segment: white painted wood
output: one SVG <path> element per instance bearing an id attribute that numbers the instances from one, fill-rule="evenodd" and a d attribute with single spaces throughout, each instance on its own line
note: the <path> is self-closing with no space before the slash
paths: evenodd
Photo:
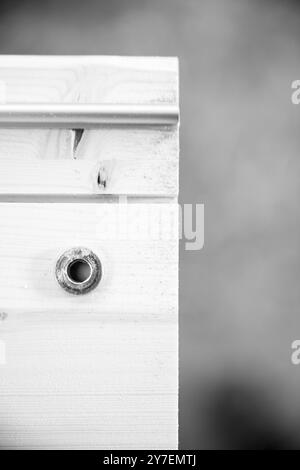
<path id="1" fill-rule="evenodd" d="M 75 98 L 78 103 L 99 103 L 178 104 L 178 64 L 176 58 L 156 57 L 97 56 L 12 56 L 0 55 L 0 78 L 5 87 L 6 101 L 12 103 L 50 102 L 55 103 L 63 102 L 68 103 L 73 103 Z"/>
<path id="2" fill-rule="evenodd" d="M 107 194 L 115 194 L 176 196 L 178 192 L 178 173 L 179 155 L 178 129 L 141 129 L 124 128 L 120 129 L 107 129 L 91 130 L 84 134 L 79 144 L 75 155 L 77 159 L 84 160 L 100 161 L 108 176 L 107 185 L 103 192 Z"/>
<path id="3" fill-rule="evenodd" d="M 81 136 L 71 130 L 0 129 L 0 195 L 2 201 L 41 201 L 29 203 L 0 203 L 0 257 L 3 268 L 0 275 L 0 448 L 17 448 L 173 449 L 177 447 L 178 339 L 177 335 L 178 261 L 178 222 L 176 201 L 178 190 L 178 127 L 103 127 L 96 130 L 85 130 Z M 66 103 L 178 105 L 178 66 L 174 58 L 0 56 L 0 103 Z M 56 260 L 67 248 L 84 245 L 97 253 L 103 263 L 104 275 L 100 285 L 86 296 L 73 296 L 60 289 L 54 274 Z M 116 196 L 131 195 L 131 204 L 115 204 Z M 88 197 L 89 203 L 82 203 L 80 196 Z"/>
<path id="4" fill-rule="evenodd" d="M 72 178 L 74 159 L 101 161 L 105 160 L 109 169 L 114 166 L 114 175 L 105 188 L 105 193 L 110 194 L 162 195 L 167 196 L 178 195 L 178 128 L 153 127 L 139 128 L 130 127 L 104 128 L 97 130 L 85 130 L 79 143 L 75 145 L 75 133 L 71 130 L 32 130 L 0 129 L 0 193 L 23 193 L 25 184 L 27 194 L 46 193 L 68 194 Z M 0 56 L 0 87 L 2 91 L 0 99 L 3 103 L 94 103 L 113 104 L 178 105 L 178 69 L 177 60 L 173 58 L 85 57 Z M 49 182 L 42 186 L 40 182 L 44 180 L 43 166 L 38 163 L 34 169 L 30 159 L 43 160 L 65 159 L 70 162 L 69 171 L 64 163 L 67 181 L 64 185 L 64 175 L 53 185 L 49 174 Z M 94 193 L 94 186 L 84 182 L 79 190 L 79 194 L 88 192 Z M 81 166 L 83 174 L 78 175 L 79 181 L 86 181 L 90 163 Z M 27 182 L 20 186 L 14 182 L 23 179 Z M 28 160 L 28 171 L 25 167 Z"/>
<path id="5" fill-rule="evenodd" d="M 24 130 L 23 135 L 18 142 L 11 142 L 7 140 L 0 156 L 0 194 L 103 194 L 151 195 L 156 196 L 176 196 L 178 191 L 178 131 L 157 131 L 155 138 L 152 131 L 146 130 L 120 129 L 113 130 L 101 129 L 97 131 L 90 131 L 92 138 L 83 138 L 75 154 L 75 158 L 70 160 L 62 158 L 66 141 L 59 141 L 55 143 L 61 151 L 58 157 L 48 144 L 48 152 L 45 158 L 32 158 L 32 140 L 37 139 L 35 132 L 42 131 L 29 131 L 27 136 Z M 38 147 L 42 148 L 46 141 L 42 135 Z M 106 183 L 98 185 L 98 176 L 100 170 L 101 179 Z M 74 144 L 70 137 L 68 144 L 70 149 Z M 0 130 L 0 138 L 5 135 L 5 130 Z"/>
<path id="6" fill-rule="evenodd" d="M 2 268 L 0 274 L 0 340 L 6 351 L 6 363 L 0 366 L 0 444 L 2 448 L 35 448 L 174 449 L 177 445 L 177 357 L 178 340 L 177 335 L 178 249 L 177 226 L 177 204 L 38 204 L 15 204 L 1 203 L 0 208 L 0 256 Z M 54 270 L 57 258 L 68 248 L 81 245 L 90 248 L 100 257 L 103 265 L 104 277 L 97 289 L 84 296 L 73 296 L 62 290 L 55 279 Z"/>
<path id="7" fill-rule="evenodd" d="M 50 159 L 56 160 L 61 159 L 67 159 L 71 160 L 73 157 L 73 153 L 75 133 L 70 131 L 60 130 L 53 130 L 29 129 L 25 130 L 3 129 L 0 128 L 0 174 L 4 171 L 10 171 L 12 180 L 14 176 L 16 164 L 19 160 L 25 164 L 32 159 L 43 161 Z M 30 178 L 30 173 L 27 171 L 27 178 Z"/>

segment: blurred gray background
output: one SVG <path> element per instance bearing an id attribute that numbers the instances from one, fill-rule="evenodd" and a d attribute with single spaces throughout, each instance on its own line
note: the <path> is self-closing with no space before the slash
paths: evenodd
<path id="1" fill-rule="evenodd" d="M 205 203 L 205 248 L 198 252 L 187 252 L 181 243 L 180 294 L 180 445 L 181 449 L 225 448 L 243 449 L 256 448 L 300 448 L 300 366 L 291 366 L 291 341 L 300 338 L 300 294 L 299 285 L 300 263 L 300 222 L 298 205 L 300 196 L 300 108 L 291 104 L 291 81 L 300 78 L 300 2 L 279 0 L 94 0 L 78 1 L 2 0 L 0 7 L 0 54 L 81 54 L 174 55 L 180 58 L 181 98 L 181 156 L 180 201 L 184 203 Z"/>

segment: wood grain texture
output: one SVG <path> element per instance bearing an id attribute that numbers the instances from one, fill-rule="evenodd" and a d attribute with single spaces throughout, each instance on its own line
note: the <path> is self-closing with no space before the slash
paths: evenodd
<path id="1" fill-rule="evenodd" d="M 178 209 L 176 204 L 24 204 L 2 204 L 0 206 L 0 255 L 3 268 L 0 272 L 0 340 L 6 351 L 6 363 L 0 366 L 0 448 L 45 448 L 174 449 L 177 445 L 177 347 L 178 241 L 177 237 Z M 62 290 L 56 281 L 54 271 L 56 261 L 63 251 L 73 246 L 86 246 L 99 255 L 103 265 L 103 279 L 97 288 L 85 296 L 73 296 Z"/>
<path id="2" fill-rule="evenodd" d="M 11 148 L 4 131 L 0 129 L 0 140 L 3 135 L 6 139 L 6 146 L 2 146 L 0 157 L 0 194 L 57 194 L 94 195 L 99 194 L 116 195 L 120 194 L 135 195 L 143 195 L 175 197 L 178 192 L 178 132 L 173 130 L 155 131 L 155 137 L 152 130 L 113 129 L 109 130 L 101 129 L 97 131 L 88 131 L 93 135 L 92 139 L 83 137 L 72 159 L 58 158 L 51 158 L 49 154 L 43 158 L 36 158 L 31 156 L 38 147 L 32 147 L 32 141 L 37 140 L 35 132 L 41 133 L 43 131 L 30 131 L 27 136 L 25 130 L 17 142 L 13 141 Z M 57 141 L 56 144 L 60 149 L 61 154 L 69 150 L 63 147 L 73 148 L 74 143 L 70 137 L 69 141 Z M 48 140 L 40 135 L 39 148 L 43 147 Z M 97 179 L 100 171 L 100 185 Z M 48 152 L 51 146 L 47 144 Z"/>
<path id="3" fill-rule="evenodd" d="M 49 193 L 66 194 L 70 189 L 70 181 L 73 171 L 73 160 L 93 160 L 96 166 L 105 160 L 105 172 L 111 173 L 111 166 L 115 170 L 106 185 L 100 189 L 107 194 L 161 195 L 165 196 L 178 195 L 178 128 L 162 128 L 105 128 L 97 130 L 84 130 L 80 140 L 76 139 L 75 132 L 71 130 L 29 130 L 0 129 L 0 176 L 5 173 L 5 178 L 0 179 L 0 193 L 9 193 L 22 194 L 25 188 L 13 182 L 22 178 L 26 185 L 26 192 L 32 194 Z M 173 58 L 87 57 L 48 57 L 0 56 L 0 102 L 13 103 L 65 103 L 154 104 L 178 105 L 178 67 L 177 60 Z M 67 175 L 63 174 L 57 184 L 53 185 L 49 174 L 49 181 L 45 180 L 43 165 L 37 164 L 34 170 L 30 167 L 31 159 L 42 160 L 66 160 L 70 163 Z M 83 183 L 79 192 L 95 194 L 95 187 L 86 181 L 86 176 L 90 162 L 86 167 L 82 164 L 83 174 L 78 176 Z M 25 169 L 28 160 L 30 169 Z M 64 185 L 64 176 L 68 181 Z M 45 186 L 41 185 L 41 181 L 45 181 Z M 11 166 L 7 165 L 10 158 Z"/>

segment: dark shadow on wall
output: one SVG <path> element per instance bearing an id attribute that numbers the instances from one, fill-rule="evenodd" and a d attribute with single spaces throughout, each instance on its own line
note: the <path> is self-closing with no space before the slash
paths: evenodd
<path id="1" fill-rule="evenodd" d="M 198 449 L 208 448 L 224 450 L 292 450 L 300 448 L 299 432 L 295 432 L 273 403 L 271 396 L 256 383 L 238 378 L 212 384 L 203 393 L 203 387 L 199 387 L 198 406 L 199 426 L 195 428 L 195 433 L 198 437 Z M 205 433 L 205 443 L 201 440 Z"/>

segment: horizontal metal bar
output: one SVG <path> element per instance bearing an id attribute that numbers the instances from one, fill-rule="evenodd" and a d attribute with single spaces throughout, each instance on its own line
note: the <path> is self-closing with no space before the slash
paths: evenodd
<path id="1" fill-rule="evenodd" d="M 179 117 L 179 111 L 177 106 L 169 105 L 151 105 L 109 104 L 41 104 L 0 104 L 0 127 L 39 128 L 92 128 L 104 125 L 161 125 L 170 126 L 177 124 Z"/>

